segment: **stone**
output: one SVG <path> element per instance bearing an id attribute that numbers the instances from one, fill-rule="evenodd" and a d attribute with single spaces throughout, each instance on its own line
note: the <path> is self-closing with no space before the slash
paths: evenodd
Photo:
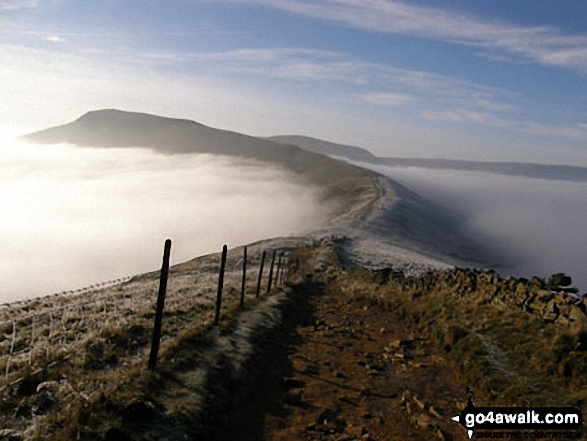
<path id="1" fill-rule="evenodd" d="M 433 406 L 430 406 L 430 408 L 428 410 L 429 413 L 433 416 L 437 418 L 442 420 L 443 418 L 436 410 Z"/>
<path id="2" fill-rule="evenodd" d="M 415 395 L 412 396 L 412 401 L 417 408 L 421 411 L 423 411 L 425 408 L 426 407 L 424 403 Z"/>
<path id="3" fill-rule="evenodd" d="M 366 433 L 366 429 L 362 426 L 358 425 L 350 425 L 346 428 L 346 432 L 350 434 L 352 436 L 356 438 L 360 438 L 361 437 Z"/>
<path id="4" fill-rule="evenodd" d="M 564 287 L 572 285 L 572 281 L 571 277 L 563 273 L 557 273 L 552 275 L 547 279 L 547 280 L 546 284 L 552 287 Z"/>
<path id="5" fill-rule="evenodd" d="M 416 426 L 425 429 L 429 427 L 435 427 L 435 425 L 431 417 L 425 414 L 423 414 L 418 416 L 414 422 Z"/>

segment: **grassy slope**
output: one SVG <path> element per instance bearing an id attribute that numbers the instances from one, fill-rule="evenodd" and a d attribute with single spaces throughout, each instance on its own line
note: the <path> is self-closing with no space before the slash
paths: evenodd
<path id="1" fill-rule="evenodd" d="M 65 142 L 83 146 L 108 147 L 146 147 L 167 154 L 207 153 L 262 161 L 294 173 L 305 183 L 319 187 L 323 192 L 324 199 L 338 202 L 340 212 L 358 200 L 362 191 L 370 186 L 370 181 L 378 174 L 316 153 L 304 150 L 296 146 L 274 142 L 233 132 L 215 129 L 193 121 L 168 118 L 146 114 L 107 109 L 89 112 L 71 123 L 26 135 L 25 140 L 48 144 Z"/>
<path id="2" fill-rule="evenodd" d="M 307 247 L 310 243 L 290 241 L 262 243 L 249 250 L 255 264 L 263 247 L 278 246 L 300 259 L 304 272 L 293 279 L 298 298 L 316 295 L 311 291 L 305 292 L 304 274 L 313 273 L 323 296 L 344 296 L 344 301 L 358 302 L 360 311 L 372 307 L 370 315 L 388 318 L 397 330 L 405 329 L 412 339 L 424 339 L 436 347 L 433 354 L 452 367 L 459 381 L 474 388 L 477 405 L 574 405 L 578 399 L 587 399 L 587 333 L 585 329 L 585 302 L 574 302 L 537 279 L 530 280 L 502 279 L 493 273 L 458 270 L 427 274 L 418 278 L 407 278 L 389 271 L 371 271 L 360 268 L 346 269 L 340 266 L 340 241 L 322 241 L 317 248 Z M 81 439 L 99 439 L 114 428 L 132 428 L 133 440 L 164 429 L 181 435 L 209 431 L 217 416 L 207 414 L 212 408 L 221 415 L 225 405 L 230 407 L 232 392 L 244 389 L 250 374 L 257 372 L 257 362 L 285 355 L 269 352 L 258 358 L 259 351 L 266 351 L 263 334 L 272 335 L 276 315 L 269 309 L 259 309 L 261 328 L 246 320 L 261 306 L 248 295 L 248 308 L 243 313 L 236 308 L 236 290 L 229 285 L 238 286 L 238 271 L 229 278 L 227 293 L 231 303 L 220 328 L 209 326 L 215 278 L 202 278 L 199 284 L 179 283 L 176 295 L 203 299 L 172 310 L 165 320 L 167 333 L 170 325 L 178 328 L 167 338 L 158 373 L 145 373 L 146 351 L 137 351 L 139 363 L 130 362 L 126 354 L 133 353 L 133 342 L 148 340 L 148 330 L 133 325 L 132 321 L 144 319 L 139 315 L 133 316 L 119 328 L 109 327 L 86 343 L 83 351 L 72 361 L 63 360 L 39 375 L 31 374 L 22 382 L 3 390 L 2 424 L 6 427 L 28 428 L 29 440 L 40 434 L 50 435 L 48 439 L 70 439 L 79 435 Z M 218 256 L 206 256 L 183 265 L 172 272 L 172 281 L 215 270 Z M 345 311 L 328 308 L 329 322 L 345 323 L 350 317 L 349 332 L 364 332 Z M 296 314 L 292 317 L 301 323 L 310 319 L 323 324 L 322 316 L 306 317 Z M 146 275 L 132 283 L 150 285 L 154 275 Z M 341 358 L 333 351 L 331 363 L 344 367 Z M 425 382 L 437 377 L 433 368 L 426 372 Z M 86 316 L 86 320 L 104 320 L 99 308 L 96 317 Z M 380 335 L 381 344 L 388 345 L 386 334 Z M 392 358 L 389 363 L 405 363 Z"/>

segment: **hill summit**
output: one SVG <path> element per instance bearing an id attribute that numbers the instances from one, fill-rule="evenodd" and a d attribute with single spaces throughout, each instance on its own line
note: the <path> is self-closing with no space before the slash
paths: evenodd
<path id="1" fill-rule="evenodd" d="M 500 259 L 477 243 L 475 238 L 463 236 L 459 221 L 451 213 L 392 180 L 375 172 L 332 157 L 341 146 L 333 144 L 314 146 L 312 138 L 303 138 L 303 145 L 294 145 L 300 138 L 291 139 L 289 144 L 282 138 L 274 140 L 256 137 L 210 127 L 194 121 L 112 109 L 103 109 L 88 112 L 70 123 L 26 135 L 25 140 L 44 144 L 69 143 L 83 147 L 103 147 L 150 148 L 163 154 L 211 154 L 229 157 L 236 161 L 242 159 L 258 161 L 291 172 L 293 178 L 318 189 L 322 201 L 329 209 L 329 220 L 325 226 L 335 228 L 329 234 L 339 234 L 342 228 L 346 234 L 368 239 L 378 247 L 380 256 L 382 244 L 389 244 L 437 258 L 460 264 L 464 261 L 493 266 Z M 340 156 L 369 157 L 368 152 L 347 145 Z M 394 247 L 390 252 L 394 257 L 397 253 Z"/>
<path id="2" fill-rule="evenodd" d="M 113 109 L 103 109 L 88 112 L 73 122 L 33 133 L 25 136 L 24 140 L 44 144 L 69 143 L 84 147 L 135 147 L 150 148 L 165 154 L 188 154 L 193 153 L 221 155 L 262 161 L 294 173 L 305 183 L 319 187 L 322 191 L 324 199 L 334 203 L 339 206 L 335 211 L 340 214 L 340 210 L 361 198 L 362 189 L 369 187 L 371 181 L 377 174 L 362 168 L 306 150 L 294 145 L 281 143 L 229 131 L 216 129 L 191 120 L 170 118 L 143 113 L 130 112 Z"/>

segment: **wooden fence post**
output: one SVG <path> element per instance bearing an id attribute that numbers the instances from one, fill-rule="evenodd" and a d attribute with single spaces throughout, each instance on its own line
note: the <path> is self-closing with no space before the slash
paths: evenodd
<path id="1" fill-rule="evenodd" d="M 7 359 L 6 366 L 5 377 L 7 378 L 9 374 L 11 357 L 13 356 L 14 348 L 16 337 L 16 323 L 14 319 L 12 322 L 12 329 L 11 340 L 12 340 L 9 352 L 9 355 Z"/>
<path id="2" fill-rule="evenodd" d="M 284 261 L 280 276 L 280 284 L 283 284 L 284 280 L 284 274 L 285 276 L 287 266 L 286 263 L 285 258 Z"/>
<path id="3" fill-rule="evenodd" d="M 262 279 L 262 278 L 264 263 L 266 255 L 266 251 L 263 251 L 261 261 L 260 267 L 256 292 L 256 297 L 258 300 L 259 296 L 260 290 Z"/>
<path id="4" fill-rule="evenodd" d="M 270 267 L 269 278 L 268 282 L 267 293 L 269 293 L 272 285 L 273 274 L 273 270 L 275 261 L 276 255 L 277 250 L 275 248 L 273 251 L 271 263 Z"/>
<path id="5" fill-rule="evenodd" d="M 163 261 L 161 271 L 156 313 L 153 331 L 151 348 L 148 366 L 148 370 L 154 370 L 156 366 L 161 334 L 161 330 L 162 320 L 166 291 L 169 269 L 170 254 L 171 244 L 171 240 L 167 239 L 165 243 Z"/>
<path id="6" fill-rule="evenodd" d="M 223 248 L 221 260 L 221 264 L 220 268 L 218 285 L 216 306 L 214 324 L 218 324 L 220 319 L 220 313 L 222 301 L 222 296 L 224 277 L 225 268 L 227 252 L 227 246 L 224 244 Z"/>
<path id="7" fill-rule="evenodd" d="M 244 307 L 245 293 L 246 276 L 247 258 L 247 246 L 244 247 L 243 265 L 242 286 L 241 290 L 240 307 L 242 308 Z"/>
<path id="8" fill-rule="evenodd" d="M 279 279 L 281 268 L 282 257 L 283 253 L 280 253 L 278 257 L 278 261 L 277 268 L 275 276 L 275 285 L 276 287 L 279 283 Z"/>

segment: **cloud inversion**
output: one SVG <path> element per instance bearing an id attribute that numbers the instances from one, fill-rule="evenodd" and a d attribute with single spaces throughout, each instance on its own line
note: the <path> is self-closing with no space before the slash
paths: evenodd
<path id="1" fill-rule="evenodd" d="M 547 276 L 556 272 L 567 272 L 582 291 L 587 291 L 587 277 L 584 270 L 586 261 L 587 237 L 584 232 L 587 215 L 587 183 L 582 183 L 504 176 L 487 173 L 424 169 L 413 167 L 394 167 L 376 166 L 370 167 L 399 181 L 423 196 L 450 209 L 463 221 L 468 233 L 484 241 L 490 246 L 517 263 L 512 272 L 521 276 Z"/>
<path id="2" fill-rule="evenodd" d="M 172 263 L 178 263 L 203 254 L 219 251 L 225 243 L 232 247 L 265 238 L 302 232 L 321 224 L 328 212 L 320 206 L 317 192 L 292 179 L 291 175 L 259 163 L 206 155 L 161 155 L 142 149 L 97 149 L 66 146 L 4 145 L 0 161 L 3 171 L 0 181 L 0 202 L 3 207 L 0 223 L 0 233 L 4 241 L 0 254 L 2 292 L 0 301 L 51 293 L 157 269 L 160 265 L 163 243 L 168 237 L 173 240 Z"/>

